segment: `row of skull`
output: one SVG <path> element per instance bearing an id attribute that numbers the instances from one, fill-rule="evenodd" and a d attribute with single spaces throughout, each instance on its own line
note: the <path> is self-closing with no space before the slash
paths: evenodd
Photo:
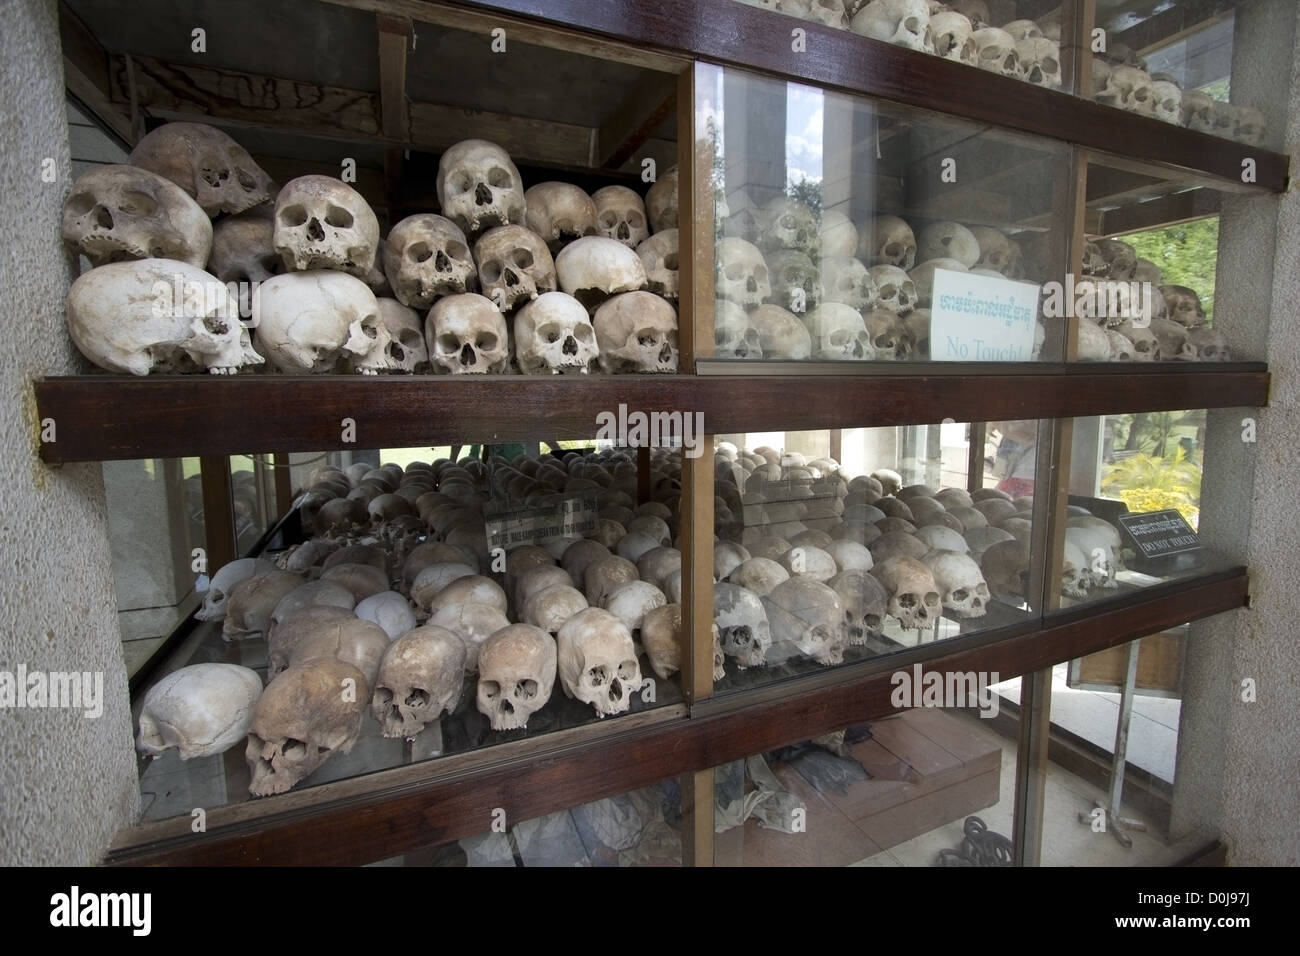
<path id="1" fill-rule="evenodd" d="M 1063 83 L 1060 18 L 1018 19 L 993 27 L 985 0 L 740 0 L 746 3 L 933 55 L 1048 88 L 1059 89 Z M 1252 145 L 1262 145 L 1266 132 L 1264 116 L 1257 108 L 1216 101 L 1203 91 L 1183 90 L 1171 74 L 1146 72 L 1146 62 L 1125 44 L 1115 42 L 1100 56 L 1091 56 L 1092 97 L 1096 102 Z"/>

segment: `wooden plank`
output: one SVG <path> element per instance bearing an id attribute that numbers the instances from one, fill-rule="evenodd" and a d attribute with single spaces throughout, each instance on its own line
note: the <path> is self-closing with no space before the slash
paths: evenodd
<path id="1" fill-rule="evenodd" d="M 673 719 L 621 733 L 625 717 L 578 729 L 561 744 L 526 740 L 510 760 L 478 753 L 475 773 L 447 773 L 438 760 L 208 813 L 208 832 L 199 840 L 188 832 L 188 819 L 122 832 L 107 862 L 116 864 L 363 863 L 481 832 L 485 807 L 504 807 L 510 819 L 528 819 L 685 773 L 701 770 L 890 713 L 891 671 L 910 662 L 905 651 L 889 661 L 870 662 L 861 678 L 839 669 L 840 684 L 817 691 L 799 692 L 797 681 L 787 688 L 788 697 L 689 720 Z M 956 650 L 926 665 L 937 670 L 987 670 L 1013 677 L 1188 621 L 1245 605 L 1247 595 L 1246 571 L 1239 568 L 1138 595 L 1107 611 L 1097 607 L 1049 618 L 1042 630 L 986 645 Z"/>
<path id="2" fill-rule="evenodd" d="M 1135 232 L 1167 227 L 1219 214 L 1222 209 L 1222 193 L 1208 189 L 1195 189 L 1144 202 L 1102 211 L 1097 234 L 1113 237 Z"/>
<path id="3" fill-rule="evenodd" d="M 794 431 L 962 420 L 1003 421 L 1210 407 L 1260 407 L 1267 403 L 1269 376 L 1259 365 L 1152 365 L 1140 371 L 1132 365 L 1026 363 L 1025 367 L 926 365 L 907 376 L 895 362 L 854 377 L 818 375 L 816 363 L 788 363 L 776 367 L 787 374 L 770 376 L 701 375 L 553 377 L 497 376 L 426 376 L 371 378 L 356 376 L 98 376 L 46 378 L 34 384 L 39 413 L 59 422 L 59 441 L 40 446 L 46 463 L 274 452 L 349 450 L 342 438 L 342 418 L 352 418 L 364 447 L 416 447 L 426 445 L 589 438 L 597 431 L 596 410 L 626 407 L 647 412 L 704 411 L 705 434 L 776 430 Z M 257 407 L 258 416 L 243 418 L 226 415 L 230 407 Z M 753 363 L 726 363 L 750 371 Z"/>
<path id="4" fill-rule="evenodd" d="M 129 151 L 136 140 L 128 114 L 112 102 L 108 55 L 83 23 L 64 3 L 59 3 L 58 12 L 65 81 L 68 91 L 77 100 L 122 142 Z"/>
<path id="5" fill-rule="evenodd" d="M 200 457 L 202 497 L 203 501 L 204 547 L 209 568 L 215 570 L 240 556 L 237 550 L 229 456 L 219 455 Z"/>
<path id="6" fill-rule="evenodd" d="M 984 730 L 985 723 L 981 718 L 952 713 L 939 708 L 918 708 L 907 712 L 906 717 L 912 727 L 959 760 L 965 766 L 982 765 L 994 751 L 1000 752 L 999 739 L 991 729 Z"/>
<path id="7" fill-rule="evenodd" d="M 666 118 L 672 114 L 677 104 L 676 82 L 672 78 L 651 75 L 626 99 L 611 110 L 599 128 L 597 136 L 597 165 L 603 168 L 617 169 L 634 156 Z"/>
<path id="8" fill-rule="evenodd" d="M 903 715 L 900 719 L 880 722 L 872 725 L 872 739 L 897 758 L 912 767 L 923 779 L 962 766 L 962 762 L 923 734 Z"/>
<path id="9" fill-rule="evenodd" d="M 806 32 L 806 48 L 792 50 L 789 17 L 730 0 L 665 0 L 651 5 L 633 0 L 611 0 L 599 4 L 529 0 L 477 0 L 479 10 L 537 19 L 562 27 L 580 29 L 654 49 L 669 49 L 716 63 L 759 70 L 792 80 L 866 95 L 1137 158 L 1175 170 L 1204 173 L 1224 183 L 1240 185 L 1241 163 L 1246 156 L 1256 159 L 1259 187 L 1276 192 L 1286 188 L 1289 162 L 1287 155 L 1230 141 L 1091 102 L 1086 98 L 1048 89 L 814 23 L 799 23 Z"/>
<path id="10" fill-rule="evenodd" d="M 379 14 L 376 18 L 378 34 L 378 47 L 380 78 L 380 101 L 383 133 L 387 138 L 403 142 L 408 139 L 410 123 L 407 108 L 406 83 L 406 59 L 411 33 L 411 21 L 407 18 Z"/>
<path id="11" fill-rule="evenodd" d="M 998 803 L 1000 799 L 1000 770 L 986 772 L 934 792 L 918 796 L 914 799 L 874 815 L 855 820 L 856 825 L 882 849 L 888 849 L 947 824 L 962 820 L 967 816 Z"/>

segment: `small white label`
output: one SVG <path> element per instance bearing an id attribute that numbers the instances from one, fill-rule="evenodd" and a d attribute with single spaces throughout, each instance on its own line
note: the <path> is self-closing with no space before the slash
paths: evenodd
<path id="1" fill-rule="evenodd" d="M 930 346 L 932 359 L 939 361 L 1029 361 L 1033 352 L 1035 324 L 1040 287 L 1035 284 L 941 269 L 934 271 L 931 317 Z"/>

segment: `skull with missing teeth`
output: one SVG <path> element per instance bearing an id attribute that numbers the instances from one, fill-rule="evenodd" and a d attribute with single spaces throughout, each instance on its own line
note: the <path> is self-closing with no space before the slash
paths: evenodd
<path id="1" fill-rule="evenodd" d="M 599 608 L 589 608 L 578 613 L 563 625 L 557 635 L 559 676 L 566 695 L 591 705 L 600 717 L 619 714 L 629 710 L 632 694 L 641 688 L 642 679 L 632 638 L 625 624 L 609 612 Z"/>
<path id="2" fill-rule="evenodd" d="M 554 291 L 545 293 L 522 308 L 514 319 L 515 349 L 520 371 L 525 374 L 541 374 L 586 373 L 595 368 L 599 355 L 595 330 L 588 314 L 579 302 L 563 292 Z"/>
<path id="3" fill-rule="evenodd" d="M 142 137 L 131 153 L 129 164 L 148 170 L 174 182 L 188 193 L 209 216 L 238 213 L 273 199 L 271 179 L 236 141 L 220 130 L 203 123 L 166 123 Z"/>
<path id="4" fill-rule="evenodd" d="M 343 271 L 365 280 L 374 269 L 379 239 L 379 226 L 374 212 L 355 189 L 332 176 L 309 175 L 292 180 L 282 188 L 276 200 L 273 245 L 290 271 L 329 269 Z"/>
<path id="5" fill-rule="evenodd" d="M 678 329 L 676 312 L 670 304 L 652 293 L 637 291 L 616 295 L 598 308 L 593 321 L 602 369 L 608 373 L 669 373 L 678 371 Z"/>
<path id="6" fill-rule="evenodd" d="M 425 336 L 430 349 L 432 364 L 437 372 L 455 374 L 500 374 L 507 371 L 509 356 L 507 327 L 504 317 L 491 300 L 472 292 L 439 299 L 426 317 Z"/>
<path id="7" fill-rule="evenodd" d="M 474 290 L 476 270 L 464 232 L 450 220 L 434 214 L 417 214 L 404 219 L 392 228 L 382 247 L 383 268 L 396 298 L 410 308 L 428 309 L 437 297 Z"/>
<path id="8" fill-rule="evenodd" d="M 440 158 L 436 186 L 442 212 L 472 238 L 491 227 L 525 222 L 526 202 L 520 174 L 506 151 L 496 144 L 480 139 L 468 139 L 460 142 L 447 149 Z"/>

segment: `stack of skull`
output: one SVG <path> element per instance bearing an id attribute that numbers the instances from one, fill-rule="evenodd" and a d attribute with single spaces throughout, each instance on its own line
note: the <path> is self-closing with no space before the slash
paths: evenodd
<path id="1" fill-rule="evenodd" d="M 817 211 L 792 196 L 778 195 L 756 208 L 744 193 L 729 198 L 723 238 L 718 239 L 715 323 L 716 354 L 723 358 L 759 358 L 887 361 L 929 358 L 930 310 L 935 270 L 966 272 L 1001 279 L 1025 278 L 1024 254 L 1018 242 L 996 228 L 945 221 L 931 222 L 918 230 L 898 216 L 883 215 L 856 225 L 837 209 Z M 1036 324 L 1033 358 L 1043 343 L 1042 322 Z"/>
<path id="2" fill-rule="evenodd" d="M 987 0 L 740 0 L 745 3 L 922 52 L 1051 89 L 1062 87 L 1061 26 L 1058 10 L 1038 20 L 1015 19 L 994 27 Z M 1171 74 L 1147 72 L 1147 62 L 1128 46 L 1117 42 L 1092 59 L 1092 98 L 1099 103 L 1257 146 L 1263 143 L 1266 132 L 1264 118 L 1259 109 L 1217 101 L 1202 91 L 1183 90 Z"/>
<path id="3" fill-rule="evenodd" d="M 463 140 L 440 158 L 437 187 L 442 214 L 409 215 L 381 238 L 379 219 L 361 195 L 342 180 L 317 174 L 295 178 L 278 190 L 245 150 L 219 130 L 202 124 L 170 123 L 144 136 L 125 165 L 103 166 L 78 178 L 65 204 L 61 235 L 93 264 L 69 293 L 68 322 L 73 343 L 96 365 L 115 372 L 235 374 L 262 365 L 284 373 L 503 373 L 672 372 L 677 370 L 677 175 L 672 168 L 643 197 L 625 186 L 606 186 L 590 196 L 572 184 L 546 181 L 525 190 L 519 172 L 503 148 L 483 140 Z"/>

